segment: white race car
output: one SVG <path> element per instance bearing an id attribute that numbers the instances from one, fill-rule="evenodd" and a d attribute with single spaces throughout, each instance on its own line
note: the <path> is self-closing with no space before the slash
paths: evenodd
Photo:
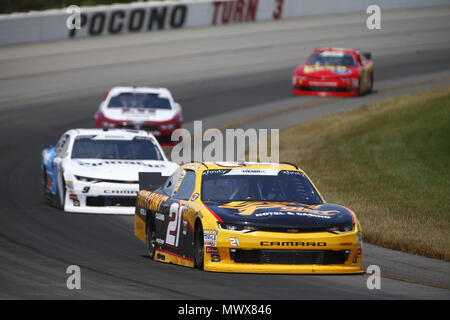
<path id="1" fill-rule="evenodd" d="M 134 214 L 136 197 L 139 190 L 139 172 L 155 172 L 165 176 L 171 175 L 179 166 L 175 163 L 168 161 L 158 142 L 152 134 L 144 131 L 120 129 L 75 129 L 65 132 L 54 147 L 47 148 L 42 151 L 41 180 L 44 198 L 47 203 L 61 207 L 68 212 L 123 214 Z"/>
<path id="2" fill-rule="evenodd" d="M 148 131 L 164 143 L 170 144 L 170 138 L 173 131 L 182 127 L 182 112 L 180 104 L 177 103 L 168 89 L 164 88 L 134 87 L 115 87 L 105 94 L 104 99 L 101 103 L 99 109 L 94 116 L 96 128 L 123 128 L 138 129 Z"/>

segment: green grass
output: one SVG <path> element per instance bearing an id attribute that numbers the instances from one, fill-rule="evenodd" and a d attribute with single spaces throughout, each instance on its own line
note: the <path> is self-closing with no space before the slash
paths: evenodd
<path id="1" fill-rule="evenodd" d="M 450 259 L 450 87 L 381 101 L 360 109 L 326 117 L 283 130 L 280 134 L 280 161 L 294 162 L 304 169 L 315 183 L 327 201 L 344 205 L 354 210 L 362 224 L 364 241 L 394 249 L 446 260 Z"/>

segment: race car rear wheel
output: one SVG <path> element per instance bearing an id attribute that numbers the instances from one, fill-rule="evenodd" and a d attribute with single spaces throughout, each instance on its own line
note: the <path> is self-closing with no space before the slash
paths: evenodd
<path id="1" fill-rule="evenodd" d="M 48 185 L 48 180 L 45 168 L 43 171 L 43 177 L 42 194 L 44 203 L 50 205 L 51 203 L 48 192 L 47 183 Z"/>
<path id="2" fill-rule="evenodd" d="M 372 71 L 370 78 L 370 84 L 367 92 L 370 93 L 372 93 L 373 89 L 373 73 Z"/>
<path id="3" fill-rule="evenodd" d="M 156 248 L 156 232 L 152 222 L 150 218 L 147 222 L 146 227 L 146 244 L 147 252 L 150 258 L 154 259 Z"/>
<path id="4" fill-rule="evenodd" d="M 202 225 L 199 221 L 195 226 L 194 247 L 194 251 L 195 263 L 197 267 L 201 270 L 203 270 L 204 266 L 204 240 L 203 229 Z"/>

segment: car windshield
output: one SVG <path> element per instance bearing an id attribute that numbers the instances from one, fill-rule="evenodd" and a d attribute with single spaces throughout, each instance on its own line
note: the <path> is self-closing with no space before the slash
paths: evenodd
<path id="1" fill-rule="evenodd" d="M 108 108 L 133 108 L 156 109 L 171 109 L 171 105 L 168 98 L 161 97 L 157 94 L 149 93 L 141 93 L 125 92 L 112 97 L 111 98 L 108 104 Z"/>
<path id="2" fill-rule="evenodd" d="M 164 160 L 164 159 L 159 150 L 150 137 L 136 137 L 131 140 L 97 139 L 93 136 L 87 137 L 80 136 L 75 139 L 71 155 L 72 159 L 104 159 L 127 160 Z"/>
<path id="3" fill-rule="evenodd" d="M 352 55 L 339 52 L 327 51 L 329 52 L 316 53 L 312 54 L 308 60 L 306 64 L 309 65 L 319 65 L 342 66 L 355 66 L 355 61 Z"/>
<path id="4" fill-rule="evenodd" d="M 264 169 L 260 170 L 230 169 L 224 170 L 207 170 L 203 172 L 202 179 L 201 192 L 202 201 L 207 202 L 253 201 L 294 202 L 313 205 L 322 203 L 321 198 L 310 182 L 302 172 L 295 171 Z"/>

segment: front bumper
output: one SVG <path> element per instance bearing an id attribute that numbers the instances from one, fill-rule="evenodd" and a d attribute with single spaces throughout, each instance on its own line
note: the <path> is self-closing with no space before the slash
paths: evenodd
<path id="1" fill-rule="evenodd" d="M 300 95 L 327 96 L 335 96 L 339 97 L 352 96 L 357 96 L 359 93 L 359 82 L 349 79 L 345 80 L 339 79 L 300 79 L 294 78 L 293 82 L 292 89 L 293 94 Z"/>
<path id="2" fill-rule="evenodd" d="M 170 137 L 174 130 L 182 127 L 182 122 L 178 119 L 161 122 L 151 121 L 138 122 L 134 121 L 124 121 L 114 120 L 103 118 L 103 119 L 95 121 L 95 127 L 98 128 L 123 129 L 142 130 L 149 132 L 159 139 L 161 137 Z"/>
<path id="3" fill-rule="evenodd" d="M 260 273 L 318 274 L 340 274 L 361 273 L 362 253 L 361 243 L 356 230 L 346 234 L 335 234 L 327 232 L 307 233 L 280 233 L 259 231 L 246 233 L 241 233 L 219 230 L 217 234 L 216 247 L 205 247 L 204 269 L 208 271 L 229 272 Z"/>
<path id="4" fill-rule="evenodd" d="M 133 215 L 135 211 L 136 196 L 139 191 L 139 185 L 132 183 L 113 183 L 103 182 L 95 183 L 78 181 L 74 182 L 70 181 L 66 185 L 66 196 L 65 200 L 64 211 L 76 213 L 111 214 Z"/>

